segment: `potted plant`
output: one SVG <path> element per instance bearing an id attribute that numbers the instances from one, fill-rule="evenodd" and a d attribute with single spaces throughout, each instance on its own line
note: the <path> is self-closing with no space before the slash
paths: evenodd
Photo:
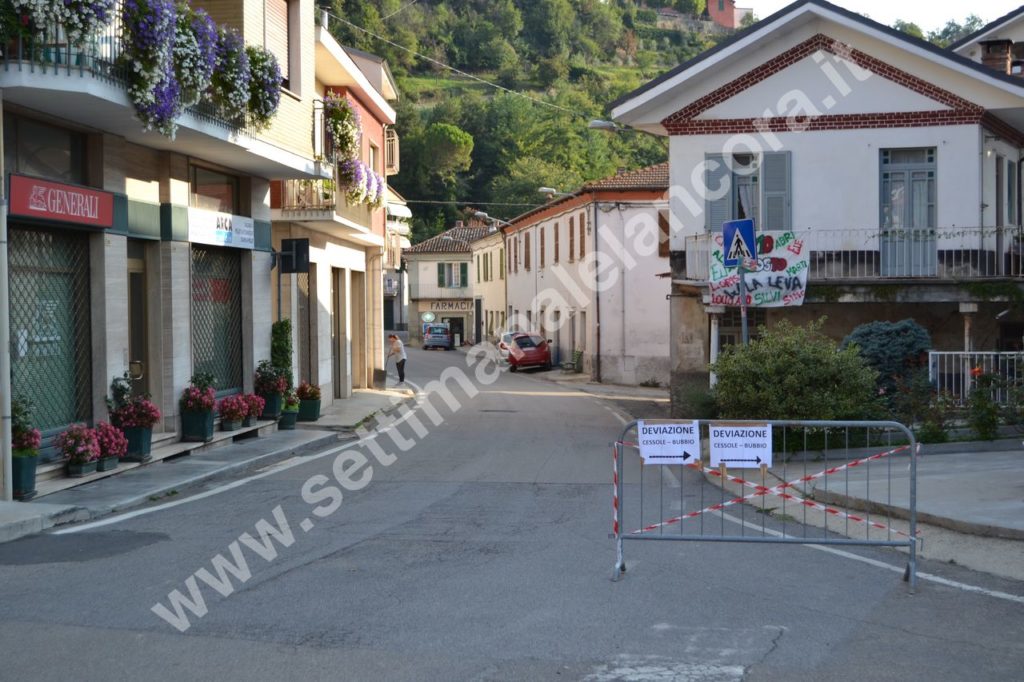
<path id="1" fill-rule="evenodd" d="M 318 385 L 305 382 L 301 382 L 296 392 L 300 401 L 298 417 L 298 421 L 315 421 L 320 417 L 321 391 Z"/>
<path id="2" fill-rule="evenodd" d="M 288 390 L 284 395 L 284 400 L 278 428 L 282 430 L 294 430 L 299 412 L 300 400 L 297 394 L 292 390 Z"/>
<path id="3" fill-rule="evenodd" d="M 220 402 L 218 410 L 221 416 L 221 426 L 223 431 L 231 431 L 238 430 L 241 426 L 249 411 L 249 405 L 244 396 L 240 394 L 235 394 L 223 398 Z"/>
<path id="4" fill-rule="evenodd" d="M 39 430 L 31 425 L 32 402 L 27 399 L 15 398 L 11 400 L 12 423 L 12 475 L 13 495 L 16 500 L 28 501 L 36 495 L 35 482 L 41 436 Z"/>
<path id="5" fill-rule="evenodd" d="M 126 438 L 120 429 L 111 424 L 101 421 L 93 428 L 99 448 L 99 455 L 96 468 L 97 471 L 108 471 L 116 468 L 120 460 L 127 451 L 128 444 Z"/>
<path id="6" fill-rule="evenodd" d="M 149 395 L 132 396 L 129 376 L 126 371 L 123 376 L 114 379 L 111 384 L 112 398 L 107 400 L 111 423 L 123 432 L 127 440 L 127 450 L 122 460 L 138 462 L 145 462 L 151 459 L 152 428 L 161 419 L 162 415 L 158 407 L 151 400 Z"/>
<path id="7" fill-rule="evenodd" d="M 280 415 L 283 395 L 288 388 L 287 378 L 284 373 L 274 366 L 270 360 L 262 360 L 257 366 L 254 385 L 256 393 L 265 400 L 265 406 L 260 419 L 276 420 Z"/>
<path id="8" fill-rule="evenodd" d="M 245 394 L 243 397 L 247 404 L 248 410 L 242 425 L 244 427 L 250 427 L 255 425 L 256 421 L 264 410 L 266 401 L 258 395 L 254 394 Z"/>
<path id="9" fill-rule="evenodd" d="M 54 444 L 67 461 L 67 472 L 69 477 L 81 477 L 96 471 L 97 464 L 100 454 L 100 447 L 94 430 L 81 423 L 71 425 L 54 439 Z"/>
<path id="10" fill-rule="evenodd" d="M 180 401 L 180 405 L 182 421 L 182 440 L 188 442 L 209 442 L 213 436 L 215 397 L 215 380 L 212 374 L 205 372 L 198 372 L 192 376 L 189 386 L 184 389 Z"/>

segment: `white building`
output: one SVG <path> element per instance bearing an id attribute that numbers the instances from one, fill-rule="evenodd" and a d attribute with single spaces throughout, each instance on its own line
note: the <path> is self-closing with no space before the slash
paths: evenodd
<path id="1" fill-rule="evenodd" d="M 669 371 L 669 335 L 668 184 L 667 163 L 585 184 L 581 189 L 513 219 L 506 227 L 507 311 L 511 329 L 537 332 L 554 343 L 554 364 L 576 363 L 596 380 L 626 384 L 655 381 L 666 385 Z"/>
<path id="2" fill-rule="evenodd" d="M 495 341 L 505 328 L 506 320 L 506 265 L 504 235 L 496 226 L 491 226 L 485 236 L 471 242 L 474 268 L 476 272 L 472 287 L 474 302 L 475 321 L 474 334 L 478 341 Z"/>
<path id="3" fill-rule="evenodd" d="M 389 187 L 387 197 L 387 230 L 385 246 L 384 299 L 384 325 L 386 334 L 394 333 L 408 341 L 408 314 L 409 295 L 408 278 L 403 266 L 402 251 L 410 247 L 411 223 L 412 214 L 405 201 L 399 194 Z"/>
<path id="4" fill-rule="evenodd" d="M 799 300 L 803 304 L 755 309 L 755 320 L 769 324 L 784 316 L 799 324 L 828 314 L 826 332 L 838 339 L 866 321 L 912 318 L 929 329 L 936 350 L 1020 348 L 1024 317 L 1009 301 L 1021 299 L 1020 150 L 1024 143 L 1024 88 L 1015 43 L 1023 32 L 1020 9 L 946 51 L 821 0 L 801 0 L 611 104 L 613 118 L 634 128 L 669 137 L 672 193 L 672 327 L 673 387 L 706 375 L 721 343 L 735 337 L 735 308 L 718 305 L 710 284 L 717 269 L 710 256 L 720 245 L 724 220 L 754 218 L 759 233 L 792 230 L 806 259 L 807 279 Z M 758 252 L 759 266 L 772 267 L 771 259 Z"/>

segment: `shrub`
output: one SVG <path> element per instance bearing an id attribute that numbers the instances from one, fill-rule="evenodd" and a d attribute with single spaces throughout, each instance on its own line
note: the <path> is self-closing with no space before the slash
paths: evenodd
<path id="1" fill-rule="evenodd" d="M 840 347 L 844 349 L 856 344 L 866 364 L 878 372 L 878 386 L 886 403 L 893 407 L 900 384 L 908 385 L 914 382 L 912 375 L 920 371 L 926 362 L 926 353 L 932 347 L 929 333 L 911 318 L 898 322 L 878 321 L 858 326 L 843 341 Z"/>
<path id="2" fill-rule="evenodd" d="M 254 386 L 257 393 L 264 395 L 283 394 L 288 388 L 288 380 L 285 374 L 278 368 L 273 365 L 270 360 L 262 360 L 258 365 L 255 374 Z"/>
<path id="3" fill-rule="evenodd" d="M 298 412 L 300 405 L 300 400 L 297 394 L 294 390 L 287 390 L 284 395 L 283 407 L 282 410 L 286 412 Z"/>
<path id="4" fill-rule="evenodd" d="M 248 410 L 248 415 L 254 417 L 261 415 L 265 407 L 266 401 L 261 396 L 254 394 L 247 394 L 243 396 L 247 404 Z"/>
<path id="5" fill-rule="evenodd" d="M 33 427 L 31 422 L 32 418 L 33 403 L 27 398 L 16 397 L 11 400 L 12 426 L 12 449 L 27 456 L 36 455 L 41 444 L 41 435 L 39 430 Z"/>
<path id="6" fill-rule="evenodd" d="M 985 373 L 979 366 L 971 370 L 971 375 L 974 379 L 974 384 L 968 396 L 967 405 L 967 415 L 968 423 L 979 439 L 986 440 L 994 440 L 998 434 L 1001 408 L 992 395 L 997 388 L 999 380 L 997 376 Z"/>
<path id="7" fill-rule="evenodd" d="M 249 413 L 249 404 L 245 397 L 239 394 L 224 397 L 220 402 L 218 409 L 222 419 L 226 421 L 242 421 Z"/>
<path id="8" fill-rule="evenodd" d="M 84 424 L 77 423 L 70 426 L 54 439 L 54 445 L 69 462 L 80 464 L 99 459 L 100 455 L 100 448 L 95 431 Z"/>
<path id="9" fill-rule="evenodd" d="M 184 389 L 180 401 L 180 406 L 182 410 L 205 412 L 213 410 L 215 405 L 215 380 L 212 374 L 205 372 L 198 372 L 192 376 L 189 386 Z"/>
<path id="10" fill-rule="evenodd" d="M 825 320 L 813 322 L 803 329 L 783 319 L 775 328 L 762 330 L 761 336 L 748 345 L 729 347 L 711 368 L 717 374 L 716 399 L 721 418 L 764 419 L 841 420 L 873 418 L 879 416 L 875 370 L 865 365 L 856 348 L 838 349 L 837 344 L 819 332 Z"/>
<path id="11" fill-rule="evenodd" d="M 121 430 L 111 424 L 102 421 L 97 423 L 94 429 L 96 439 L 99 449 L 100 457 L 113 457 L 122 458 L 127 452 L 128 444 L 127 439 Z"/>
<path id="12" fill-rule="evenodd" d="M 319 400 L 321 397 L 321 390 L 319 386 L 315 384 L 311 384 L 303 381 L 299 386 L 296 392 L 300 400 Z"/>
<path id="13" fill-rule="evenodd" d="M 285 377 L 288 389 L 293 386 L 292 365 L 293 350 L 292 343 L 292 326 L 289 318 L 285 318 L 273 323 L 271 339 L 271 355 L 270 364 L 275 368 Z"/>

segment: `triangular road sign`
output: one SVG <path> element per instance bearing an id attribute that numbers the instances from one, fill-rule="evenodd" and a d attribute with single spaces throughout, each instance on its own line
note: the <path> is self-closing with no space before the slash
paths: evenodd
<path id="1" fill-rule="evenodd" d="M 734 260 L 741 262 L 747 259 L 752 259 L 753 255 L 752 251 L 745 241 L 742 230 L 737 230 L 729 252 L 726 256 L 726 259 L 731 261 Z"/>

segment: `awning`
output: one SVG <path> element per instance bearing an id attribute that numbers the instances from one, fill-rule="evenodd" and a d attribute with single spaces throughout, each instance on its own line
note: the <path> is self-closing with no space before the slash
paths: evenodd
<path id="1" fill-rule="evenodd" d="M 404 204 L 396 203 L 392 203 L 388 202 L 386 206 L 388 214 L 396 217 L 405 218 L 412 218 L 411 210 Z"/>

